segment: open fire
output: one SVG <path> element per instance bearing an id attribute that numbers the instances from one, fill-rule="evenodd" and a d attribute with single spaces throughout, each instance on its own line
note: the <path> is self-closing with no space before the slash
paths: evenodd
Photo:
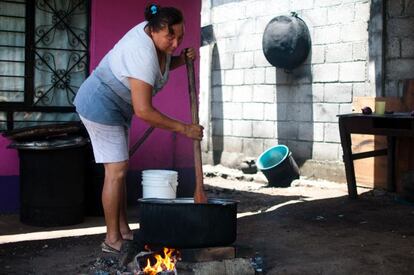
<path id="1" fill-rule="evenodd" d="M 175 266 L 179 258 L 179 253 L 177 250 L 165 247 L 161 253 L 150 253 L 151 255 L 145 256 L 146 260 L 146 264 L 139 274 L 149 275 L 166 274 L 177 274 Z"/>

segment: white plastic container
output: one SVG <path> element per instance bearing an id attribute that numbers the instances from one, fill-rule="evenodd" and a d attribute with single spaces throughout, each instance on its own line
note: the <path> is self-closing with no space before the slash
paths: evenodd
<path id="1" fill-rule="evenodd" d="M 177 190 L 178 180 L 178 172 L 171 170 L 164 170 L 153 169 L 147 170 L 142 171 L 142 182 L 143 198 L 156 198 L 175 199 Z"/>

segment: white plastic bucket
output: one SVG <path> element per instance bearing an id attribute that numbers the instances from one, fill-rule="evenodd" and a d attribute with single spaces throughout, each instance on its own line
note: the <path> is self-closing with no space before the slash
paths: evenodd
<path id="1" fill-rule="evenodd" d="M 143 188 L 143 198 L 159 198 L 174 199 L 176 198 L 176 194 L 178 182 L 178 172 L 171 170 L 164 170 L 152 169 L 150 170 L 146 170 L 142 171 L 142 179 L 141 183 Z"/>

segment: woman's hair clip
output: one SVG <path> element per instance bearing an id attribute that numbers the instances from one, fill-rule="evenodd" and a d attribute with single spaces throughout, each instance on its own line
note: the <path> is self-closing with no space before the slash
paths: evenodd
<path id="1" fill-rule="evenodd" d="M 158 9 L 156 5 L 152 5 L 150 8 L 151 12 L 153 15 L 157 13 L 158 11 Z"/>

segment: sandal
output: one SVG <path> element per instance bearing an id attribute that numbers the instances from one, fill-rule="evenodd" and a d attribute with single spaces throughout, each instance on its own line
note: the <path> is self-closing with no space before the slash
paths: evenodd
<path id="1" fill-rule="evenodd" d="M 119 255 L 121 253 L 121 249 L 119 250 L 112 247 L 107 244 L 108 243 L 102 242 L 101 244 L 101 248 L 102 252 L 115 254 Z"/>

